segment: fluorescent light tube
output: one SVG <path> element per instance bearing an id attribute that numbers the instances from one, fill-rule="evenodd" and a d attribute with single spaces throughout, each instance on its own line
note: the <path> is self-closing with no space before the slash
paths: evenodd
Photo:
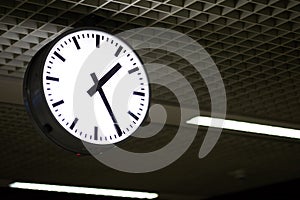
<path id="1" fill-rule="evenodd" d="M 196 125 L 212 127 L 238 131 L 248 132 L 261 134 L 293 138 L 300 139 L 300 130 L 293 129 L 273 126 L 260 124 L 246 122 L 231 120 L 207 117 L 201 116 L 197 116 L 187 121 L 188 124 L 192 124 Z"/>
<path id="2" fill-rule="evenodd" d="M 154 199 L 158 197 L 158 194 L 156 193 L 141 192 L 133 191 L 118 190 L 112 189 L 106 189 L 94 188 L 84 187 L 68 186 L 58 185 L 42 184 L 32 183 L 18 182 L 14 182 L 9 185 L 9 187 L 13 188 L 26 189 L 37 190 L 48 191 L 61 192 L 74 193 L 81 194 L 100 195 L 104 196 L 123 197 L 131 198 L 148 199 Z"/>

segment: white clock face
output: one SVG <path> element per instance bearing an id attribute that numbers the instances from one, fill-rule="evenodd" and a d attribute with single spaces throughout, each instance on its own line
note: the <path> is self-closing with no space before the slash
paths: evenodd
<path id="1" fill-rule="evenodd" d="M 57 121 L 65 130 L 74 136 L 84 141 L 95 144 L 109 144 L 118 142 L 123 140 L 129 136 L 140 126 L 146 115 L 149 105 L 149 86 L 147 76 L 141 61 L 134 51 L 125 43 L 117 37 L 98 30 L 87 29 L 69 33 L 56 42 L 49 52 L 44 65 L 43 74 L 43 89 L 46 100 L 50 110 Z"/>

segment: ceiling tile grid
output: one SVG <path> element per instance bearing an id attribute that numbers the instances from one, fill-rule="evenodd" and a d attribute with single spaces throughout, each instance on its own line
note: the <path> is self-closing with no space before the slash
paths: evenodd
<path id="1" fill-rule="evenodd" d="M 0 81 L 4 76 L 14 79 L 22 79 L 32 56 L 43 46 L 68 29 L 81 26 L 96 26 L 115 34 L 135 28 L 144 27 L 158 27 L 170 29 L 186 34 L 199 43 L 211 56 L 219 70 L 225 85 L 227 100 L 228 114 L 291 124 L 300 124 L 300 47 L 300 0 L 120 0 L 8 0 L 0 2 Z M 90 157 L 77 157 L 45 141 L 34 129 L 23 106 L 0 102 L 1 155 L 2 161 L 0 165 L 1 178 L 70 184 L 82 184 L 109 187 L 149 189 L 169 193 L 178 193 L 178 186 L 187 193 L 197 196 L 209 196 L 300 177 L 299 166 L 299 142 L 288 139 L 270 137 L 231 131 L 223 131 L 220 139 L 212 152 L 204 160 L 197 157 L 206 129 L 200 129 L 193 144 L 185 155 L 170 166 L 157 172 L 139 175 L 126 174 L 112 170 Z M 189 81 L 197 95 L 200 108 L 209 112 L 211 106 L 210 97 L 206 84 L 190 63 L 177 54 L 157 49 L 142 49 L 137 51 L 144 63 L 158 63 L 167 65 L 177 70 Z M 171 141 L 176 131 L 176 126 L 166 126 L 162 135 L 145 140 L 130 142 L 124 147 L 138 152 L 161 147 Z M 175 93 L 183 100 L 184 106 L 191 106 L 192 97 L 182 80 L 173 73 L 166 75 L 161 73 L 164 68 L 158 70 L 148 69 L 149 76 L 157 80 L 169 80 L 168 84 L 176 88 Z M 155 35 L 143 34 L 143 40 L 151 43 L 171 44 L 174 51 L 179 52 L 186 51 L 191 59 L 197 49 L 195 45 L 183 42 L 177 38 L 160 35 L 160 41 Z M 151 84 L 153 101 L 168 104 L 179 104 L 174 95 L 167 87 Z M 217 92 L 218 86 L 210 67 L 201 56 L 202 66 L 202 73 L 209 75 L 209 81 L 213 92 Z M 241 173 L 247 178 L 241 180 L 236 175 Z M 182 173 L 183 169 L 191 173 Z M 119 180 L 117 186 L 114 180 Z M 216 100 L 222 105 L 221 100 Z"/>
<path id="2" fill-rule="evenodd" d="M 300 177 L 299 165 L 300 159 L 297 153 L 300 149 L 299 142 L 288 139 L 281 139 L 274 137 L 268 137 L 258 136 L 254 134 L 223 131 L 220 139 L 215 147 L 208 156 L 202 159 L 198 158 L 199 150 L 206 132 L 206 128 L 200 128 L 194 141 L 185 154 L 169 166 L 156 172 L 137 174 L 125 173 L 111 169 L 90 156 L 84 156 L 78 157 L 71 153 L 63 150 L 37 133 L 31 124 L 24 107 L 19 105 L 0 103 L 0 117 L 8 120 L 0 120 L 1 138 L 0 143 L 1 149 L 0 178 L 12 180 L 48 183 L 66 185 L 91 186 L 105 188 L 114 188 L 158 191 L 162 196 L 167 193 L 178 195 L 204 196 L 205 197 L 249 188 Z M 176 133 L 178 127 L 172 126 L 164 126 L 165 131 L 157 139 L 149 138 L 127 143 L 123 148 L 138 152 L 148 152 L 161 148 L 169 142 Z M 239 178 L 237 172 L 242 172 L 244 178 Z M 166 199 L 175 199 L 170 197 Z M 176 149 L 175 145 L 172 150 Z"/>
<path id="3" fill-rule="evenodd" d="M 24 1 L 15 0 L 2 2 L 0 6 L 0 75 L 22 78 L 30 59 L 41 47 L 61 33 L 70 28 L 84 25 L 91 26 L 97 26 L 114 33 L 139 27 L 159 27 L 172 29 L 188 35 L 204 47 L 214 60 L 222 76 L 226 88 L 227 102 L 229 113 L 296 123 L 300 122 L 300 113 L 295 111 L 300 109 L 299 95 L 300 79 L 299 63 L 300 15 L 300 2 L 295 0 L 205 0 L 201 1 L 191 0 L 160 0 L 156 1 L 138 0 L 99 1 L 85 0 L 72 1 L 68 0 L 57 1 L 53 0 L 30 0 Z M 175 54 L 149 49 L 138 52 L 144 62 L 162 63 L 171 66 L 183 74 L 193 87 L 197 94 L 200 107 L 206 110 L 210 110 L 210 97 L 204 82 L 190 64 Z M 174 103 L 178 101 L 168 91 L 158 86 L 153 86 L 153 100 Z M 184 85 L 178 84 L 178 80 L 174 80 L 172 84 L 177 84 L 179 95 L 183 98 L 186 105 L 191 103 L 190 95 L 184 92 Z M 179 45 L 178 49 L 182 48 L 189 49 L 188 45 Z"/>

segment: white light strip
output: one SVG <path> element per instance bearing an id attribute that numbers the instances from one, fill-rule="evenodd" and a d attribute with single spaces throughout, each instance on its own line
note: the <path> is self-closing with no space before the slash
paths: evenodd
<path id="1" fill-rule="evenodd" d="M 224 120 L 218 118 L 214 118 L 201 116 L 197 116 L 187 121 L 188 124 L 192 124 L 196 125 L 212 127 L 225 129 L 232 130 L 247 132 L 262 134 L 271 135 L 276 136 L 293 138 L 300 139 L 300 130 L 293 129 L 273 126 L 260 124 L 246 122 L 231 120 L 224 119 Z"/>
<path id="2" fill-rule="evenodd" d="M 61 192 L 74 193 L 81 194 L 100 195 L 104 196 L 123 197 L 131 198 L 148 199 L 154 199 L 158 197 L 158 194 L 156 193 L 141 192 L 131 191 L 120 190 L 108 189 L 90 188 L 86 187 L 66 186 L 58 185 L 43 184 L 31 183 L 18 182 L 14 182 L 9 185 L 9 187 L 14 188 L 24 189 L 39 190 L 48 191 Z"/>

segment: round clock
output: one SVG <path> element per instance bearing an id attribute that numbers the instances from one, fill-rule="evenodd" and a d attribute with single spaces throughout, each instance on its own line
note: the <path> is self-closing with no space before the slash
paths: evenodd
<path id="1" fill-rule="evenodd" d="M 24 79 L 24 99 L 25 105 L 33 120 L 43 134 L 60 146 L 77 153 L 88 153 L 82 142 L 97 146 L 105 146 L 123 141 L 136 131 L 143 121 L 147 113 L 149 106 L 150 93 L 147 75 L 139 56 L 120 38 L 95 28 L 77 28 L 65 32 L 38 51 L 29 64 Z"/>

